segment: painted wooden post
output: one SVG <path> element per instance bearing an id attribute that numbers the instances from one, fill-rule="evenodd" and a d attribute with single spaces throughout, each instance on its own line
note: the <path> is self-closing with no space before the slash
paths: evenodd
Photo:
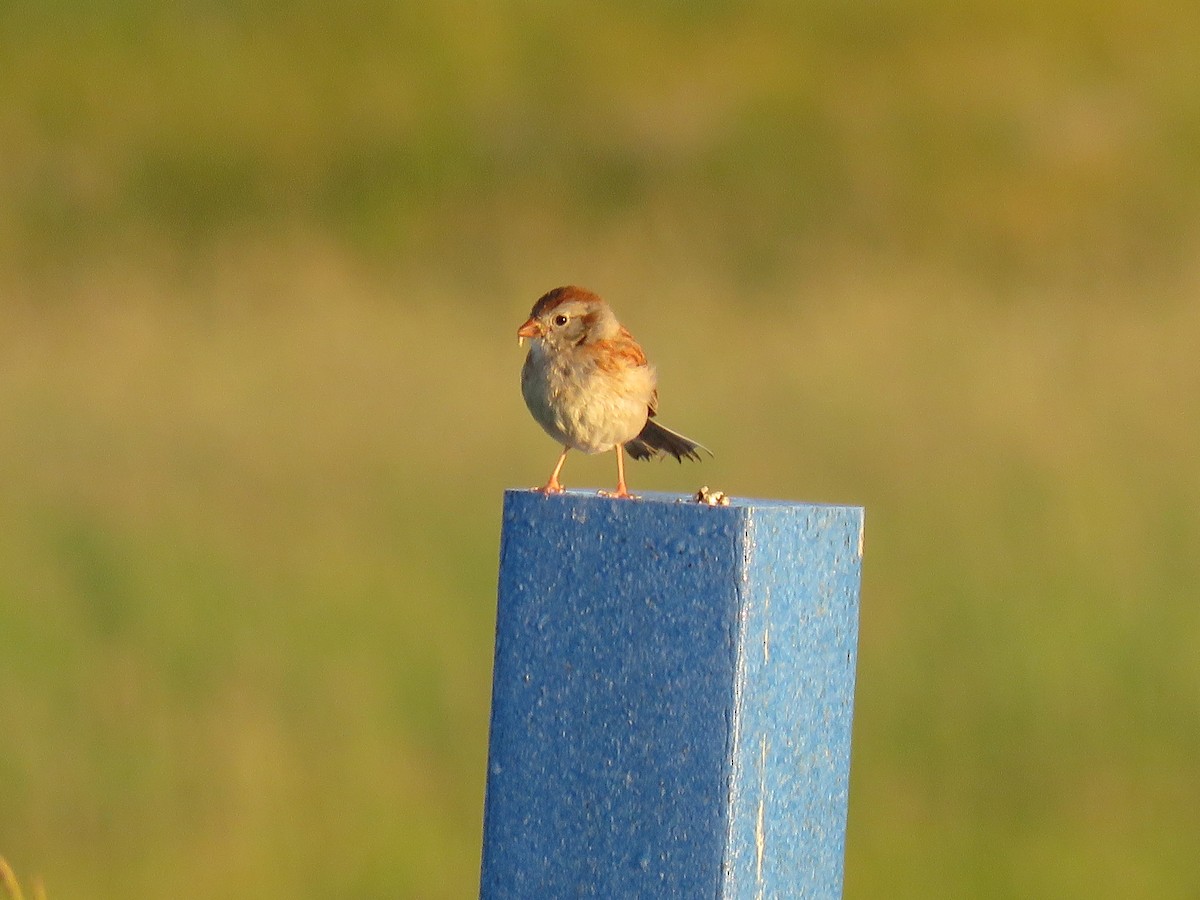
<path id="1" fill-rule="evenodd" d="M 550 497 L 527 491 L 508 491 L 504 505 L 481 886 L 482 898 L 651 897 L 722 898 L 839 897 L 842 889 L 863 523 L 862 508 L 734 499 L 728 507 L 710 507 L 676 495 L 646 494 L 639 503 L 574 492 Z"/>

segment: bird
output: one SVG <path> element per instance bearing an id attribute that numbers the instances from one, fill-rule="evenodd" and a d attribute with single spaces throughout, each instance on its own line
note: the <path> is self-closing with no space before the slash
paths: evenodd
<path id="1" fill-rule="evenodd" d="M 677 460 L 701 461 L 700 450 L 712 455 L 708 448 L 654 421 L 658 408 L 657 377 L 641 346 L 600 296 L 580 286 L 568 285 L 551 290 L 540 297 L 517 332 L 519 342 L 531 341 L 521 372 L 522 395 L 531 414 L 549 436 L 564 447 L 546 484 L 537 490 L 548 495 L 564 492 L 559 478 L 569 450 L 592 454 L 615 450 L 617 464 L 616 491 L 599 493 L 614 498 L 632 498 L 625 479 L 624 451 L 636 460 L 673 456 Z"/>

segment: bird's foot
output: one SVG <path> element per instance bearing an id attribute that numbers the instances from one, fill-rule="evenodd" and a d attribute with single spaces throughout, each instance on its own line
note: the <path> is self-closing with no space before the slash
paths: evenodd
<path id="1" fill-rule="evenodd" d="M 641 498 L 637 495 L 628 492 L 626 484 L 618 484 L 616 490 L 612 491 L 606 491 L 602 490 L 598 492 L 598 496 L 616 499 L 625 499 L 636 500 Z"/>

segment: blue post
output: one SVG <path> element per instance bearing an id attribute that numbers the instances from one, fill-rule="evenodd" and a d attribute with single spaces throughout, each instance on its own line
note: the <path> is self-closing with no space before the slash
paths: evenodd
<path id="1" fill-rule="evenodd" d="M 581 492 L 549 497 L 526 490 L 505 494 L 481 886 L 482 898 L 650 897 L 723 898 L 839 897 L 842 889 L 863 523 L 862 508 L 745 500 L 714 508 L 677 495 L 646 494 L 641 501 L 615 500 Z"/>

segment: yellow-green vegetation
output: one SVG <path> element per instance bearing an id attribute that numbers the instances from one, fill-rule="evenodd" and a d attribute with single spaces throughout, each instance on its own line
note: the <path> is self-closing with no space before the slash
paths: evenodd
<path id="1" fill-rule="evenodd" d="M 21 871 L 43 872 L 58 897 L 464 897 L 476 892 L 501 489 L 541 481 L 556 453 L 520 401 L 515 329 L 542 290 L 574 280 L 605 294 L 659 365 L 662 418 L 717 452 L 702 468 L 650 463 L 630 469 L 631 486 L 865 504 L 868 526 L 847 872 L 847 897 L 1191 897 L 1200 889 L 1193 848 L 1200 825 L 1200 403 L 1200 68 L 1200 7 L 1135 2 L 545 3 L 160 4 L 131 0 L 110 5 L 26 4 L 0 10 L 0 750 L 0 847 Z M 608 485 L 612 459 L 574 460 L 567 486 Z"/>
<path id="2" fill-rule="evenodd" d="M 4 858 L 0 856 L 0 887 L 4 888 L 4 893 L 8 900 L 25 900 L 25 894 L 12 868 Z M 41 880 L 34 880 L 32 897 L 36 900 L 45 900 L 46 896 Z"/>

